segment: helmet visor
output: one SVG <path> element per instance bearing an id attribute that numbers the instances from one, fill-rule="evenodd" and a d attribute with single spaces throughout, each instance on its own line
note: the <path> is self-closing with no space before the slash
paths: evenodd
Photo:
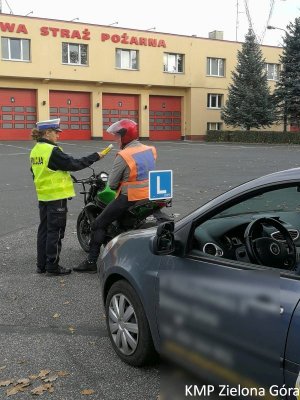
<path id="1" fill-rule="evenodd" d="M 108 133 L 116 135 L 118 132 L 119 131 L 123 128 L 121 121 L 118 121 L 114 123 L 107 129 L 107 133 Z"/>

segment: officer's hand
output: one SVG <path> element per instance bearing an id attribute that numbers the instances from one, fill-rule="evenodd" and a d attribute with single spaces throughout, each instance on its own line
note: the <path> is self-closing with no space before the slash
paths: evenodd
<path id="1" fill-rule="evenodd" d="M 100 157 L 100 159 L 101 159 L 110 152 L 113 147 L 113 144 L 110 144 L 110 145 L 105 148 L 105 149 L 100 152 L 98 152 L 98 153 Z"/>

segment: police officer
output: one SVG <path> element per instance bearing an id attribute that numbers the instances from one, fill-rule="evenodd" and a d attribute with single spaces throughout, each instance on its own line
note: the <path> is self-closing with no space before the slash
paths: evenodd
<path id="1" fill-rule="evenodd" d="M 38 122 L 32 131 L 31 136 L 37 142 L 30 154 L 31 171 L 32 171 L 39 204 L 40 222 L 37 237 L 37 273 L 42 273 L 47 272 L 48 275 L 64 275 L 68 274 L 72 271 L 59 265 L 59 258 L 61 250 L 61 241 L 64 237 L 67 215 L 67 199 L 75 196 L 74 188 L 72 179 L 68 171 L 79 171 L 89 166 L 103 157 L 102 152 L 96 152 L 85 157 L 75 159 L 63 152 L 61 148 L 56 145 L 61 131 L 60 126 L 60 119 L 53 119 L 51 120 Z"/>
<path id="2" fill-rule="evenodd" d="M 112 170 L 109 176 L 109 180 L 108 184 L 110 189 L 117 190 L 117 196 L 103 211 L 95 220 L 92 225 L 92 231 L 89 254 L 87 259 L 72 270 L 79 272 L 88 272 L 92 273 L 97 271 L 96 263 L 100 253 L 100 248 L 104 241 L 107 227 L 110 223 L 116 220 L 130 207 L 137 201 L 149 198 L 148 187 L 148 171 L 155 169 L 156 149 L 152 146 L 147 146 L 140 143 L 138 139 L 139 137 L 136 123 L 128 119 L 124 119 L 113 123 L 106 132 L 116 135 L 121 150 L 118 152 L 113 164 Z"/>

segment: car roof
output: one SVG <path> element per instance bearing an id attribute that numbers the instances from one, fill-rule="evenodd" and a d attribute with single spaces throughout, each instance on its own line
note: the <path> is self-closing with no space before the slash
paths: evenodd
<path id="1" fill-rule="evenodd" d="M 294 183 L 298 181 L 300 185 L 300 167 L 279 171 L 256 178 L 244 183 L 237 186 L 227 191 L 213 199 L 178 221 L 178 225 L 181 225 L 181 222 L 186 222 L 186 219 L 190 219 L 196 217 L 205 212 L 217 206 L 230 199 L 257 188 L 258 189 L 267 185 L 270 185 L 278 183 L 285 184 L 294 182 Z"/>

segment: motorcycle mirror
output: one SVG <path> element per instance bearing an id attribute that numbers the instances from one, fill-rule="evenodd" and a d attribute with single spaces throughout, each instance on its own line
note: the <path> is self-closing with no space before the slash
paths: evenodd
<path id="1" fill-rule="evenodd" d="M 153 254 L 158 255 L 167 255 L 172 254 L 175 250 L 174 226 L 174 221 L 169 221 L 163 223 L 158 226 L 156 234 L 150 241 L 150 248 Z"/>
<path id="2" fill-rule="evenodd" d="M 73 182 L 77 183 L 77 179 L 74 175 L 70 174 L 71 178 L 72 178 Z"/>
<path id="3" fill-rule="evenodd" d="M 88 168 L 92 170 L 93 171 L 93 175 L 95 175 L 95 171 L 93 167 L 89 166 Z"/>

